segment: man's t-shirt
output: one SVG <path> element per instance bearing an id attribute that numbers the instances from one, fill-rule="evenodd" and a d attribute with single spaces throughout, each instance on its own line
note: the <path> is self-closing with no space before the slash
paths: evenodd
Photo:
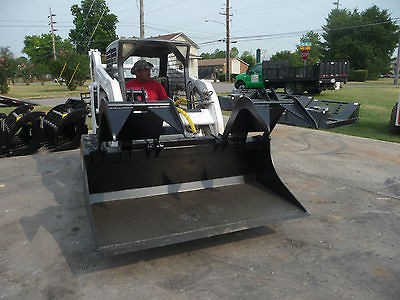
<path id="1" fill-rule="evenodd" d="M 139 81 L 136 79 L 131 79 L 133 80 L 128 81 L 126 85 L 127 90 L 131 88 L 134 90 L 141 90 L 143 87 L 146 92 L 146 100 L 151 101 L 163 100 L 168 99 L 168 97 L 165 90 L 161 84 L 157 81 L 152 79 L 148 81 Z"/>

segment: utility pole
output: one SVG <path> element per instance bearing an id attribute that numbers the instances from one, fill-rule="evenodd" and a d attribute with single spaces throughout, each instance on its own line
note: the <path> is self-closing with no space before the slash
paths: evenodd
<path id="1" fill-rule="evenodd" d="M 399 32 L 399 38 L 398 47 L 396 63 L 395 70 L 395 75 L 394 84 L 397 88 L 399 79 L 400 61 L 400 30 Z"/>
<path id="2" fill-rule="evenodd" d="M 335 5 L 336 5 L 336 9 L 338 10 L 339 9 L 340 1 L 341 0 L 336 0 L 338 1 L 332 3 Z"/>
<path id="3" fill-rule="evenodd" d="M 54 32 L 58 30 L 54 28 L 54 24 L 57 23 L 53 21 L 53 17 L 57 15 L 53 14 L 52 15 L 52 11 L 50 6 L 50 13 L 49 17 L 50 21 L 49 21 L 51 37 L 52 37 L 52 42 L 53 52 L 54 60 L 57 60 L 56 53 L 55 43 Z"/>
<path id="4" fill-rule="evenodd" d="M 226 4 L 225 13 L 221 13 L 219 14 L 225 15 L 226 19 L 226 26 L 225 24 L 226 30 L 226 36 L 225 40 L 226 44 L 226 63 L 225 61 L 226 67 L 226 82 L 229 82 L 230 80 L 230 15 L 230 5 L 229 0 L 226 0 Z"/>
<path id="5" fill-rule="evenodd" d="M 144 0 L 140 0 L 140 38 L 143 39 L 144 37 Z"/>

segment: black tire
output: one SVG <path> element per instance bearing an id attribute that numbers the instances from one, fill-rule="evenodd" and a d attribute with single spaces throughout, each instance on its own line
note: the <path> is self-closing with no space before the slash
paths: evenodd
<path id="1" fill-rule="evenodd" d="M 317 95 L 321 93 L 322 91 L 323 90 L 319 87 L 315 86 L 316 87 L 313 87 L 309 89 L 307 89 L 307 92 L 312 95 Z"/>
<path id="2" fill-rule="evenodd" d="M 238 89 L 244 89 L 246 88 L 245 84 L 242 80 L 238 80 L 240 81 L 235 82 L 235 88 Z"/>
<path id="3" fill-rule="evenodd" d="M 291 95 L 295 94 L 296 90 L 296 86 L 295 83 L 291 82 L 285 84 L 284 90 L 286 94 Z"/>
<path id="4" fill-rule="evenodd" d="M 396 103 L 393 108 L 391 113 L 389 125 L 389 132 L 395 134 L 400 134 L 400 126 L 396 126 L 395 123 L 396 119 L 396 115 L 397 111 L 398 103 Z"/>
<path id="5" fill-rule="evenodd" d="M 304 86 L 300 83 L 293 82 L 289 82 L 285 84 L 285 93 L 289 95 L 300 95 L 304 93 Z"/>

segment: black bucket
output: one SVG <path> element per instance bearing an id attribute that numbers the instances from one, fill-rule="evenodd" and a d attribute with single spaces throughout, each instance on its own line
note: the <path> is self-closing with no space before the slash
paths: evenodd
<path id="1" fill-rule="evenodd" d="M 284 110 L 279 103 L 260 101 L 256 102 L 244 97 L 236 104 L 223 136 L 186 137 L 177 135 L 157 136 L 162 128 L 153 128 L 154 133 L 151 139 L 139 139 L 110 144 L 98 138 L 103 134 L 82 136 L 81 148 L 89 217 L 91 222 L 99 252 L 106 254 L 115 254 L 152 248 L 252 228 L 283 220 L 304 216 L 307 212 L 281 181 L 274 168 L 270 153 L 270 133 Z M 157 104 L 150 104 L 152 112 L 141 107 L 138 114 L 139 107 L 128 103 L 124 106 L 132 113 L 122 112 L 124 123 L 114 126 L 107 121 L 121 119 L 116 117 L 118 109 L 113 110 L 113 103 L 103 108 L 103 116 L 114 114 L 114 118 L 101 118 L 104 122 L 103 128 L 124 128 L 124 124 L 138 124 L 134 119 L 140 116 L 144 122 L 147 112 L 149 118 L 162 115 L 164 119 L 180 118 L 171 107 L 170 111 L 163 109 L 164 114 L 154 113 L 157 109 Z M 257 132 L 253 135 L 248 136 L 248 132 Z"/>

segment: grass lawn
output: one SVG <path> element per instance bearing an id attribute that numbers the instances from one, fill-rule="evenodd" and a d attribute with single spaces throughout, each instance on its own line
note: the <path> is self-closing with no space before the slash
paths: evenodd
<path id="1" fill-rule="evenodd" d="M 349 102 L 357 102 L 361 104 L 359 118 L 359 120 L 354 124 L 347 126 L 331 129 L 329 131 L 350 135 L 395 142 L 400 142 L 400 135 L 394 135 L 389 133 L 389 120 L 392 109 L 398 98 L 400 91 L 400 87 L 395 87 L 392 80 L 383 79 L 378 81 L 372 81 L 364 83 L 350 83 L 345 85 L 343 89 L 332 91 L 324 91 L 317 98 L 322 99 Z"/>
<path id="2" fill-rule="evenodd" d="M 351 135 L 400 143 L 400 135 L 395 135 L 388 133 L 390 114 L 400 92 L 400 87 L 393 86 L 393 79 L 382 79 L 375 81 L 369 81 L 361 83 L 351 82 L 345 85 L 343 89 L 332 91 L 324 91 L 315 98 L 322 99 L 349 102 L 357 102 L 361 104 L 359 119 L 356 123 L 348 126 L 331 129 L 328 131 Z M 39 83 L 34 83 L 29 85 L 21 84 L 11 85 L 8 96 L 20 99 L 61 98 L 67 99 L 69 97 L 79 98 L 81 92 L 88 92 L 87 84 L 79 88 L 75 91 L 69 91 L 65 85 L 61 86 L 52 82 L 46 82 L 44 86 Z M 37 110 L 48 111 L 51 107 L 42 106 L 34 108 Z M 0 112 L 8 113 L 14 108 L 0 108 Z"/>
<path id="3" fill-rule="evenodd" d="M 81 92 L 87 92 L 88 88 L 86 84 L 83 86 L 79 86 L 76 91 L 71 91 L 64 85 L 60 85 L 55 83 L 51 81 L 46 81 L 43 86 L 37 82 L 32 83 L 28 85 L 21 83 L 17 83 L 14 85 L 10 85 L 10 90 L 7 95 L 8 96 L 22 100 L 27 99 L 55 98 L 62 98 L 75 97 L 79 98 Z"/>

